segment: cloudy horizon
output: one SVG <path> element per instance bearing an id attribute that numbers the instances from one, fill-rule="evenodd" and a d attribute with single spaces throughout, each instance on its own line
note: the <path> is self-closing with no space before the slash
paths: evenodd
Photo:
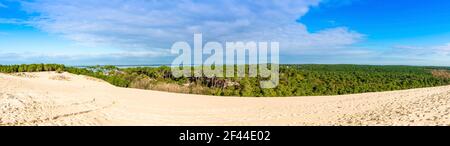
<path id="1" fill-rule="evenodd" d="M 192 41 L 194 33 L 203 33 L 204 42 L 213 41 L 223 42 L 230 41 L 280 41 L 280 55 L 281 63 L 290 64 L 300 63 L 335 64 L 424 65 L 450 66 L 450 20 L 445 20 L 450 14 L 448 7 L 450 3 L 433 0 L 427 2 L 400 0 L 394 2 L 370 0 L 288 0 L 284 1 L 270 0 L 175 0 L 171 1 L 155 0 L 44 0 L 0 0 L 0 64 L 43 63 L 59 63 L 73 65 L 113 64 L 118 65 L 143 64 L 170 64 L 175 55 L 170 53 L 170 48 L 173 43 L 179 41 Z"/>

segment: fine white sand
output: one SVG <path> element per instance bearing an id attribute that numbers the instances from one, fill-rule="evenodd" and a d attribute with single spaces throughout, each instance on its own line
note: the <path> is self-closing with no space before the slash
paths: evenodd
<path id="1" fill-rule="evenodd" d="M 236 97 L 221 97 L 179 94 L 145 90 L 118 88 L 97 79 L 65 73 L 59 74 L 52 72 L 42 72 L 17 75 L 0 74 L 0 125 L 150 125 L 298 125 L 450 125 L 450 86 L 387 92 L 337 96 L 301 97 L 282 97 L 260 98 Z"/>

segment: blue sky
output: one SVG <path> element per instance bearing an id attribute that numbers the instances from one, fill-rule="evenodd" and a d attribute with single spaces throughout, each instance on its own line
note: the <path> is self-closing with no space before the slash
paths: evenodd
<path id="1" fill-rule="evenodd" d="M 139 0 L 29 0 L 0 0 L 0 64 L 41 63 L 62 63 L 72 65 L 116 64 L 170 64 L 175 56 L 168 50 L 175 41 L 192 41 L 194 33 L 202 33 L 205 41 L 280 41 L 281 63 L 375 64 L 428 65 L 450 66 L 450 1 L 433 0 L 304 0 L 196 0 L 153 1 Z"/>

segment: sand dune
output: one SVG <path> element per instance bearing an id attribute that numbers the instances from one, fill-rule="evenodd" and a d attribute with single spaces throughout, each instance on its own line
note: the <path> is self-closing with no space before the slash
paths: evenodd
<path id="1" fill-rule="evenodd" d="M 270 98 L 216 97 L 212 96 L 190 95 L 133 89 L 119 88 L 92 78 L 65 73 L 61 75 L 53 72 L 43 72 L 39 73 L 28 73 L 24 75 L 14 75 L 0 74 L 0 125 L 450 125 L 450 86 L 387 92 L 337 96 Z"/>

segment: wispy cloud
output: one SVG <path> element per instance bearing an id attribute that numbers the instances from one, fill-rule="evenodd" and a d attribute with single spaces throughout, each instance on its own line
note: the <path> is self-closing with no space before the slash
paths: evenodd
<path id="1" fill-rule="evenodd" d="M 30 25 L 34 23 L 31 22 L 26 20 L 20 19 L 10 18 L 4 19 L 6 18 L 0 18 L 0 24 L 7 24 L 22 25 Z"/>
<path id="2" fill-rule="evenodd" d="M 308 32 L 307 26 L 295 21 L 307 13 L 311 7 L 315 7 L 320 4 L 320 0 L 216 0 L 212 1 L 182 0 L 161 1 L 157 0 L 98 0 L 94 1 L 88 0 L 36 0 L 32 1 L 21 1 L 25 10 L 40 14 L 25 22 L 42 30 L 59 35 L 80 43 L 90 45 L 112 45 L 127 49 L 133 49 L 137 48 L 151 50 L 155 48 L 169 48 L 174 41 L 191 41 L 194 33 L 203 33 L 205 41 L 280 41 L 282 53 L 293 53 L 313 51 L 321 49 L 323 50 L 346 51 L 343 46 L 349 46 L 362 40 L 364 35 L 344 27 L 330 28 L 314 33 Z M 20 23 L 20 21 L 10 21 L 10 23 Z"/>
<path id="3" fill-rule="evenodd" d="M 14 64 L 21 63 L 62 63 L 72 65 L 87 65 L 108 64 L 123 65 L 136 64 L 140 64 L 163 63 L 160 61 L 164 61 L 164 58 L 169 58 L 174 57 L 164 50 L 159 50 L 157 51 L 132 51 L 134 52 L 126 51 L 119 51 L 103 53 L 74 53 L 52 52 L 34 52 L 30 51 L 26 52 L 0 52 L 0 62 L 5 63 L 10 63 Z M 160 62 L 154 62 L 158 60 Z"/>
<path id="4" fill-rule="evenodd" d="M 8 8 L 8 6 L 0 2 L 0 8 Z"/>
<path id="5" fill-rule="evenodd" d="M 446 66 L 450 66 L 450 42 L 449 44 L 439 45 L 419 46 L 403 45 L 399 45 L 393 46 L 389 49 L 385 51 L 378 51 L 379 53 L 378 57 L 380 61 L 390 62 L 390 64 L 394 64 L 417 65 L 431 65 Z"/>
<path id="6" fill-rule="evenodd" d="M 423 56 L 421 57 L 428 56 L 446 56 L 450 57 L 450 43 L 444 45 L 428 46 L 408 46 L 402 45 L 392 47 L 394 48 L 388 53 L 395 54 L 405 56 Z"/>

